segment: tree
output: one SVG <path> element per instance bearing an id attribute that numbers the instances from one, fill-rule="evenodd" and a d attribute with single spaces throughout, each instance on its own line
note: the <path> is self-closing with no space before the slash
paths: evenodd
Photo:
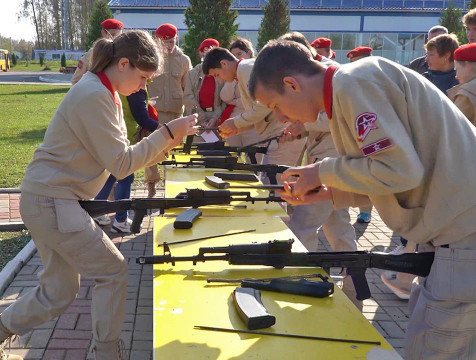
<path id="1" fill-rule="evenodd" d="M 288 32 L 289 32 L 290 24 L 289 0 L 269 0 L 264 8 L 264 14 L 258 32 L 258 39 L 257 50 L 260 50 L 269 40 L 278 38 L 280 36 Z"/>
<path id="2" fill-rule="evenodd" d="M 228 47 L 230 41 L 235 35 L 239 24 L 234 24 L 239 12 L 230 10 L 231 4 L 234 0 L 190 0 L 190 6 L 186 9 L 184 14 L 185 18 L 184 22 L 187 26 L 188 30 L 184 37 L 184 43 L 183 47 L 184 51 L 191 59 L 194 65 L 200 62 L 198 50 L 200 43 L 207 38 L 213 38 L 219 41 L 221 47 Z"/>
<path id="3" fill-rule="evenodd" d="M 87 34 L 86 43 L 86 49 L 89 49 L 95 41 L 101 37 L 101 23 L 105 20 L 113 17 L 112 13 L 108 5 L 108 0 L 97 0 L 94 4 L 89 23 L 89 30 Z"/>
<path id="4" fill-rule="evenodd" d="M 462 17 L 462 12 L 460 9 L 456 9 L 453 2 L 449 3 L 447 8 L 442 11 L 439 21 L 441 25 L 447 28 L 449 33 L 454 33 L 458 38 L 460 44 L 467 43 L 467 40 L 464 28 L 461 21 Z"/>
<path id="5" fill-rule="evenodd" d="M 12 53 L 11 59 L 13 67 L 14 66 L 17 64 L 17 58 L 15 54 L 16 53 Z"/>
<path id="6" fill-rule="evenodd" d="M 66 67 L 66 56 L 64 52 L 63 53 L 61 57 L 61 67 Z"/>
<path id="7" fill-rule="evenodd" d="M 40 54 L 39 56 L 39 60 L 40 66 L 43 66 L 44 64 L 44 54 Z"/>

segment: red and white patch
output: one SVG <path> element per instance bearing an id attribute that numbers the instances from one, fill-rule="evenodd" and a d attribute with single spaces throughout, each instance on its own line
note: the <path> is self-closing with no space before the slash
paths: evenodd
<path id="1" fill-rule="evenodd" d="M 385 138 L 378 141 L 368 145 L 362 148 L 361 149 L 362 154 L 366 157 L 374 154 L 389 148 L 393 146 L 393 143 L 390 138 Z"/>
<path id="2" fill-rule="evenodd" d="M 371 130 L 379 128 L 376 125 L 377 115 L 373 113 L 370 113 L 366 112 L 361 114 L 356 118 L 356 122 L 357 138 L 359 142 L 363 142 Z"/>
<path id="3" fill-rule="evenodd" d="M 79 69 L 82 69 L 83 65 L 83 63 L 80 59 L 77 66 Z"/>

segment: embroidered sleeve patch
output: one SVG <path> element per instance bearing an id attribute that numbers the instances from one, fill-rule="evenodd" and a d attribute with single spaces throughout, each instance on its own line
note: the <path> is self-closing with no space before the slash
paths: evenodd
<path id="1" fill-rule="evenodd" d="M 82 69 L 83 65 L 83 61 L 79 60 L 77 67 L 80 69 Z"/>
<path id="2" fill-rule="evenodd" d="M 361 149 L 362 154 L 366 157 L 374 154 L 384 150 L 393 146 L 393 143 L 390 138 L 385 138 L 378 141 L 368 145 L 362 148 Z"/>
<path id="3" fill-rule="evenodd" d="M 356 122 L 357 138 L 359 142 L 363 142 L 371 130 L 379 128 L 376 125 L 377 115 L 373 113 L 370 113 L 366 112 L 361 114 L 356 118 Z"/>

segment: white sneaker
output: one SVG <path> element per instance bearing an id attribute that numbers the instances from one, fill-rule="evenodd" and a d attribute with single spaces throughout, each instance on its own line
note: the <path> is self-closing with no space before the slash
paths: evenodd
<path id="1" fill-rule="evenodd" d="M 111 224 L 111 220 L 109 216 L 107 215 L 101 215 L 103 216 L 94 217 L 93 219 L 97 224 L 101 226 L 105 226 Z"/>
<path id="2" fill-rule="evenodd" d="M 402 245 L 397 246 L 395 249 L 394 249 L 387 254 L 396 255 L 400 255 L 405 253 L 405 247 Z"/>
<path id="3" fill-rule="evenodd" d="M 116 233 L 129 233 L 131 232 L 130 227 L 132 224 L 132 219 L 131 221 L 128 217 L 124 222 L 119 222 L 116 220 L 114 220 L 114 222 L 111 228 L 111 232 Z"/>
<path id="4" fill-rule="evenodd" d="M 402 287 L 402 286 L 398 280 L 398 272 L 387 271 L 381 274 L 381 279 L 384 285 L 389 289 L 398 297 L 401 299 L 408 300 L 410 297 L 410 290 L 408 290 Z"/>

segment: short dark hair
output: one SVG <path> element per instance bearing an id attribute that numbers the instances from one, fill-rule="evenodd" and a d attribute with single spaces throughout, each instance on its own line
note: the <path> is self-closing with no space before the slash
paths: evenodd
<path id="1" fill-rule="evenodd" d="M 247 39 L 239 37 L 238 36 L 231 44 L 229 48 L 230 51 L 236 48 L 237 48 L 247 53 L 251 53 L 251 57 L 254 57 L 254 52 L 252 42 Z"/>
<path id="2" fill-rule="evenodd" d="M 312 47 L 307 39 L 302 33 L 296 31 L 294 32 L 289 32 L 279 37 L 278 40 L 285 40 L 297 42 L 305 46 L 311 51 Z"/>
<path id="3" fill-rule="evenodd" d="M 278 38 L 278 40 L 282 40 L 293 41 L 299 43 L 303 45 L 308 49 L 309 49 L 313 56 L 313 58 L 315 58 L 317 53 L 315 49 L 310 44 L 306 37 L 301 33 L 296 31 L 292 32 L 290 32 L 283 35 Z"/>
<path id="4" fill-rule="evenodd" d="M 208 75 L 210 69 L 222 68 L 220 62 L 223 60 L 233 61 L 237 61 L 236 57 L 228 50 L 224 48 L 218 47 L 214 47 L 205 54 L 202 65 L 203 74 Z"/>
<path id="5" fill-rule="evenodd" d="M 301 44 L 293 41 L 283 40 L 270 40 L 267 44 L 260 52 L 257 57 L 254 64 L 248 85 L 251 97 L 255 100 L 255 93 L 257 84 L 259 83 L 264 86 L 275 90 L 282 95 L 283 91 L 283 81 L 284 77 L 299 74 L 310 76 L 317 75 L 320 71 L 320 67 L 316 66 L 316 61 L 314 61 L 312 52 Z"/>

